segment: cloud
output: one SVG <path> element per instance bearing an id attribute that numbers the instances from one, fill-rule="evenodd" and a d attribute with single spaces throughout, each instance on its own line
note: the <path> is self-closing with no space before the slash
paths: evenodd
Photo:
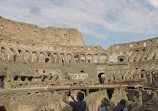
<path id="1" fill-rule="evenodd" d="M 71 27 L 76 28 L 84 34 L 98 38 L 107 38 L 107 31 L 117 33 L 122 32 L 136 34 L 153 34 L 157 33 L 158 27 L 158 0 L 143 0 L 145 1 L 139 0 L 98 0 L 100 1 L 92 0 L 45 0 L 47 1 L 39 0 L 4 0 L 6 1 L 0 0 L 0 13 L 2 17 L 6 17 L 12 19 L 18 20 L 35 24 L 37 24 L 44 27 L 48 26 L 65 27 Z M 96 29 L 96 25 L 102 27 L 102 29 Z"/>
<path id="2" fill-rule="evenodd" d="M 147 2 L 149 2 L 153 7 L 158 8 L 158 1 L 156 0 L 147 0 Z"/>
<path id="3" fill-rule="evenodd" d="M 40 8 L 36 6 L 32 6 L 30 9 L 30 12 L 35 15 L 39 15 L 40 13 Z"/>

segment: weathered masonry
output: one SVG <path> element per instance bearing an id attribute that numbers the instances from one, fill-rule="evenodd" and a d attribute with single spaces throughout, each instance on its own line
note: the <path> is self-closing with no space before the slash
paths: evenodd
<path id="1" fill-rule="evenodd" d="M 158 38 L 154 38 L 146 40 L 128 43 L 111 45 L 108 49 L 104 49 L 100 46 L 86 46 L 83 40 L 82 34 L 77 29 L 71 28 L 62 28 L 50 27 L 42 28 L 36 25 L 13 21 L 1 17 L 0 20 L 0 96 L 0 100 L 0 108 L 4 108 L 8 111 L 71 111 L 71 107 L 65 105 L 62 101 L 62 97 L 65 91 L 69 90 L 74 94 L 80 90 L 85 92 L 87 103 L 90 111 L 96 111 L 102 98 L 105 97 L 109 98 L 111 102 L 115 105 L 123 98 L 127 100 L 129 105 L 129 109 L 136 111 L 141 111 L 149 101 L 152 107 L 151 111 L 155 111 L 153 101 L 157 101 L 158 85 Z M 99 97 L 95 95 L 100 95 Z"/>

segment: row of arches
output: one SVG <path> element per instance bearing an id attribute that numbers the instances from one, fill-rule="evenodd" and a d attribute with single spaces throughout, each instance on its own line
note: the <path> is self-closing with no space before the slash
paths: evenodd
<path id="1" fill-rule="evenodd" d="M 129 61 L 132 62 L 136 62 L 143 61 L 147 60 L 158 59 L 158 47 L 154 47 L 150 48 L 146 48 L 134 50 L 131 50 L 129 53 Z"/>
<path id="2" fill-rule="evenodd" d="M 133 48 L 144 47 L 148 47 L 154 45 L 156 45 L 158 42 L 158 38 L 153 38 L 153 39 L 142 41 L 130 43 L 121 44 L 113 45 L 114 49 L 118 50 L 121 49 L 126 49 Z M 111 47 L 112 47 L 112 46 L 111 45 Z"/>
<path id="3" fill-rule="evenodd" d="M 0 49 L 0 58 L 3 60 L 22 61 L 20 62 L 35 62 L 52 63 L 64 63 L 62 64 L 66 63 L 79 62 L 87 62 L 85 63 L 89 62 L 100 63 L 105 63 L 107 61 L 108 57 L 105 53 L 99 54 L 87 54 L 81 53 L 83 54 L 77 53 L 78 54 L 68 53 L 51 52 L 43 52 L 31 51 L 18 49 L 14 50 L 15 49 L 2 47 Z"/>
<path id="4" fill-rule="evenodd" d="M 0 39 L 0 43 L 4 45 L 4 46 L 16 48 L 22 48 L 26 50 L 30 50 L 31 49 L 45 51 L 50 50 L 50 51 L 54 50 L 62 52 L 71 52 L 69 51 L 74 52 L 78 51 L 83 52 L 83 51 L 85 52 L 89 52 L 94 51 L 92 52 L 102 51 L 102 48 L 99 46 L 73 46 L 61 45 L 57 45 L 55 44 L 50 46 L 50 45 L 42 43 L 30 43 L 17 40 L 14 40 L 10 39 L 11 34 L 10 36 L 9 34 L 9 39 Z M 2 37 L 2 34 L 1 35 Z"/>

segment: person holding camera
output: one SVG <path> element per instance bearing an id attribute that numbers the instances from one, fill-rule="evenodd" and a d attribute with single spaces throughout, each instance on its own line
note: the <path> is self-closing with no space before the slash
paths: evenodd
<path id="1" fill-rule="evenodd" d="M 77 100 L 74 99 L 74 96 L 71 96 L 71 94 L 69 91 L 68 93 L 64 95 L 63 99 L 63 103 L 64 101 L 65 103 L 70 105 L 73 109 L 72 111 L 88 111 L 88 109 L 85 101 L 83 101 L 84 97 L 84 94 L 82 92 L 78 92 L 77 95 Z M 68 101 L 67 96 L 70 96 L 71 97 L 73 101 Z"/>

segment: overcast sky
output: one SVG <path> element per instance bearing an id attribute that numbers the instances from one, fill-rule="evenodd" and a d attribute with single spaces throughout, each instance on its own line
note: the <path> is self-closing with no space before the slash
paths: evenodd
<path id="1" fill-rule="evenodd" d="M 105 48 L 108 48 L 111 44 L 124 43 L 142 40 L 157 37 L 158 33 L 158 0 L 0 0 L 0 16 L 10 19 L 28 23 L 36 24 L 42 27 L 52 26 L 59 27 L 77 28 L 82 34 L 86 45 L 101 45 Z"/>

